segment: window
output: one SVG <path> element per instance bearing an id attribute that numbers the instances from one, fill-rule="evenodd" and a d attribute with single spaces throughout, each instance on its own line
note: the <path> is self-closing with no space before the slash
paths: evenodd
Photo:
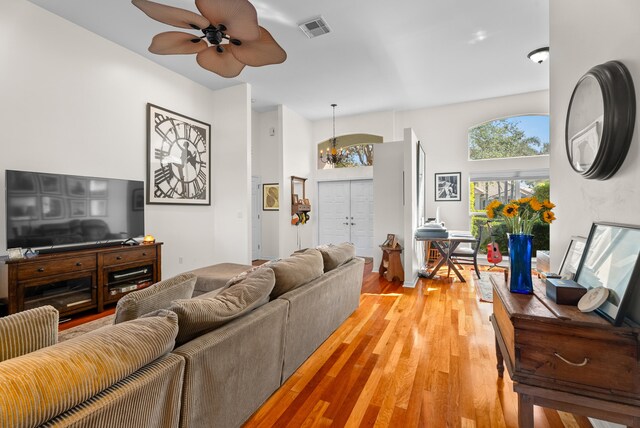
<path id="1" fill-rule="evenodd" d="M 479 251 L 486 254 L 486 244 L 491 241 L 486 228 L 487 218 L 484 210 L 488 203 L 495 199 L 499 199 L 503 203 L 516 199 L 533 196 L 542 201 L 549 199 L 550 186 L 548 170 L 531 170 L 500 173 L 471 173 L 469 190 L 471 231 L 477 238 L 480 228 L 483 228 L 483 240 Z M 549 225 L 544 222 L 534 225 L 533 255 L 538 250 L 549 250 Z M 506 228 L 504 224 L 497 220 L 492 222 L 494 238 L 503 255 L 507 255 L 507 247 Z"/>
<path id="2" fill-rule="evenodd" d="M 544 155 L 549 153 L 549 115 L 528 115 L 526 116 L 513 116 L 484 123 L 469 130 L 469 160 L 495 159 Z"/>
<path id="3" fill-rule="evenodd" d="M 344 150 L 347 154 L 346 161 L 336 164 L 334 168 L 348 168 L 366 166 L 372 166 L 374 157 L 374 144 L 382 143 L 382 137 L 369 134 L 350 134 L 336 137 L 337 141 L 337 147 L 338 151 Z M 329 151 L 331 139 L 318 143 L 318 153 Z M 318 156 L 318 169 L 323 169 L 330 168 L 330 165 L 323 163 Z"/>

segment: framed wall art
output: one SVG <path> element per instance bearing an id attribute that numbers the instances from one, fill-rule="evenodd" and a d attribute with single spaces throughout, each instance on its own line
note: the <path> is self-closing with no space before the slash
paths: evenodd
<path id="1" fill-rule="evenodd" d="M 263 185 L 263 211 L 279 211 L 279 183 L 267 183 Z"/>
<path id="2" fill-rule="evenodd" d="M 609 288 L 608 298 L 596 311 L 615 325 L 619 325 L 623 322 L 633 294 L 633 289 L 640 280 L 640 227 L 601 223 L 594 223 L 592 227 L 584 249 L 583 255 L 575 276 L 575 282 L 588 289 L 599 287 Z"/>
<path id="3" fill-rule="evenodd" d="M 211 205 L 210 196 L 211 192 L 210 173 L 211 151 L 211 126 L 203 122 L 160 107 L 149 103 L 147 109 L 148 166 L 147 171 L 147 204 Z"/>
<path id="4" fill-rule="evenodd" d="M 461 201 L 461 175 L 460 171 L 455 173 L 435 173 L 435 201 Z"/>

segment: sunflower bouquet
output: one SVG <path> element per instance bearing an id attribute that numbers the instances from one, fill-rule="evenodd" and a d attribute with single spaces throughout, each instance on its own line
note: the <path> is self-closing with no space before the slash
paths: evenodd
<path id="1" fill-rule="evenodd" d="M 522 199 L 513 200 L 505 204 L 498 200 L 494 200 L 489 203 L 486 208 L 487 217 L 490 219 L 500 218 L 504 220 L 509 233 L 516 234 L 531 235 L 534 223 L 539 220 L 549 224 L 553 222 L 556 218 L 552 210 L 556 206 L 548 200 L 541 202 L 535 197 L 520 198 Z"/>

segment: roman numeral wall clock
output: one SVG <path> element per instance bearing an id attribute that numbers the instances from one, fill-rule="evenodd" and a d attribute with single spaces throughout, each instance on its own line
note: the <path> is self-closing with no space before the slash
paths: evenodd
<path id="1" fill-rule="evenodd" d="M 154 204 L 210 205 L 210 179 L 211 143 L 210 139 L 211 125 L 149 103 L 147 109 L 148 166 L 147 171 L 147 203 Z"/>

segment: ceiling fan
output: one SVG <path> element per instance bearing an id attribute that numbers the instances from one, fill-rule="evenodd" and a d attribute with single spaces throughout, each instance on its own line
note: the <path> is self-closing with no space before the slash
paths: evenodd
<path id="1" fill-rule="evenodd" d="M 196 60 L 200 66 L 223 77 L 230 78 L 237 77 L 246 65 L 256 67 L 284 62 L 287 57 L 286 53 L 266 29 L 258 25 L 256 8 L 247 0 L 195 0 L 195 5 L 202 15 L 180 8 L 169 6 L 146 0 L 131 0 L 133 4 L 154 20 L 177 27 L 202 31 L 202 36 L 179 31 L 162 32 L 153 37 L 149 52 L 161 55 L 184 54 L 197 54 Z"/>

